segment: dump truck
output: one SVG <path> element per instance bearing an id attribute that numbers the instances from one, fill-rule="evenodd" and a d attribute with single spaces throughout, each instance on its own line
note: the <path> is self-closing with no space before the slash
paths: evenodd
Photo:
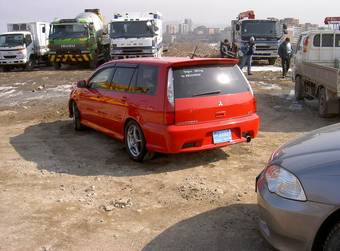
<path id="1" fill-rule="evenodd" d="M 302 33 L 299 39 L 296 52 L 294 58 L 293 78 L 295 81 L 295 96 L 297 100 L 309 99 L 307 100 L 317 99 L 319 104 L 319 117 L 329 117 L 340 113 L 340 29 L 335 30 L 320 30 L 310 31 Z M 340 18 L 339 16 L 338 24 L 340 24 Z"/>
<path id="2" fill-rule="evenodd" d="M 99 63 L 107 62 L 110 58 L 110 41 L 107 32 L 107 27 L 104 23 L 104 19 L 99 9 L 86 9 L 84 12 L 79 14 L 73 19 L 57 19 L 51 23 L 51 31 L 49 39 L 49 46 L 50 50 L 49 55 L 49 60 L 53 65 L 55 69 L 60 69 L 61 64 L 85 64 L 95 69 Z"/>
<path id="3" fill-rule="evenodd" d="M 117 13 L 115 14 L 109 25 L 111 44 L 111 58 L 114 59 L 126 58 L 143 57 L 161 57 L 163 50 L 163 44 L 162 23 L 161 14 L 158 12 L 148 12 L 144 13 L 134 12 L 121 14 Z"/>
<path id="4" fill-rule="evenodd" d="M 34 66 L 42 63 L 46 64 L 48 61 L 48 39 L 50 27 L 49 22 L 29 22 L 27 23 L 12 23 L 7 25 L 8 32 L 0 34 L 0 68 L 4 71 L 8 71 L 14 68 L 22 68 L 28 70 L 32 70 Z"/>
<path id="5" fill-rule="evenodd" d="M 256 46 L 256 50 L 253 56 L 253 60 L 268 60 L 270 65 L 274 65 L 278 57 L 278 49 L 281 43 L 283 42 L 284 36 L 287 32 L 287 26 L 283 24 L 277 19 L 273 18 L 263 19 L 257 19 L 254 11 L 250 10 L 250 11 L 243 12 L 238 15 L 237 19 L 232 21 L 232 41 L 240 48 L 246 43 L 248 43 L 251 37 L 255 37 Z"/>

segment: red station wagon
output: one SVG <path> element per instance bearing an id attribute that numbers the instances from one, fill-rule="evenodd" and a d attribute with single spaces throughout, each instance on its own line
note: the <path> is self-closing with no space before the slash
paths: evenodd
<path id="1" fill-rule="evenodd" d="M 69 104 L 70 117 L 73 117 L 75 130 L 80 130 L 85 125 L 120 140 L 125 143 L 128 154 L 134 161 L 142 161 L 148 156 L 155 152 L 166 153 L 177 153 L 201 151 L 243 142 L 249 142 L 256 137 L 259 127 L 259 118 L 256 113 L 256 101 L 249 83 L 237 65 L 237 60 L 228 59 L 170 58 L 159 58 L 124 59 L 106 63 L 96 70 L 88 80 L 79 81 L 76 88 L 71 92 Z"/>

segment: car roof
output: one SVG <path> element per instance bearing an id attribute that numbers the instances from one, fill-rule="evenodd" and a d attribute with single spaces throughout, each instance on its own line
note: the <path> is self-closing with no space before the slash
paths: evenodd
<path id="1" fill-rule="evenodd" d="M 146 58 L 138 58 L 124 59 L 114 60 L 107 63 L 106 64 L 122 63 L 139 64 L 145 64 L 162 65 L 166 67 L 178 67 L 185 66 L 202 65 L 223 64 L 230 65 L 234 65 L 238 63 L 240 61 L 237 59 L 215 58 L 200 58 L 178 57 L 163 57 L 157 58 L 153 57 L 150 57 Z"/>

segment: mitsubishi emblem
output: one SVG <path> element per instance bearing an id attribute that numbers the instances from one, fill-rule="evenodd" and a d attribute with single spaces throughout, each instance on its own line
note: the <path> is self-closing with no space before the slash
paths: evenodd
<path id="1" fill-rule="evenodd" d="M 220 107 L 224 106 L 223 105 L 222 101 L 220 101 L 218 105 Z"/>

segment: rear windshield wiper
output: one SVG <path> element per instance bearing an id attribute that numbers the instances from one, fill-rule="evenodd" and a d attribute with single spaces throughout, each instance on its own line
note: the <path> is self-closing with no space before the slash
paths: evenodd
<path id="1" fill-rule="evenodd" d="M 192 97 L 204 96 L 209 95 L 219 94 L 223 91 L 219 90 L 214 90 L 216 91 L 205 92 L 197 94 L 192 95 Z"/>

